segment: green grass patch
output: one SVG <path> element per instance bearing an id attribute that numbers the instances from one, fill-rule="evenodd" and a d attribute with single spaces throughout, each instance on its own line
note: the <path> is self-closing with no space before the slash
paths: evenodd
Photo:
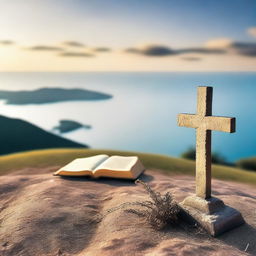
<path id="1" fill-rule="evenodd" d="M 48 149 L 46 150 L 37 150 L 0 156 L 0 174 L 3 175 L 11 172 L 14 170 L 30 167 L 37 168 L 35 167 L 61 166 L 66 164 L 75 158 L 91 156 L 97 154 L 120 155 L 137 155 L 148 169 L 159 169 L 163 171 L 167 174 L 176 174 L 195 175 L 195 162 L 191 160 L 181 159 L 163 155 L 143 153 L 122 151 L 106 150 L 82 149 Z M 256 173 L 237 168 L 219 165 L 213 165 L 212 170 L 213 177 L 218 179 L 234 181 L 256 185 Z"/>

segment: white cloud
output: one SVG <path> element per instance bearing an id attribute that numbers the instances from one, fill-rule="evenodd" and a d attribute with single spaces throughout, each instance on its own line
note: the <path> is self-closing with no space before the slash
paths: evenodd
<path id="1" fill-rule="evenodd" d="M 234 41 L 230 40 L 232 39 L 225 38 L 221 38 L 223 39 L 214 39 L 209 41 L 205 44 L 207 48 L 212 49 L 221 49 L 225 50 L 230 53 L 241 55 L 249 57 L 256 57 L 256 43 L 252 42 Z"/>
<path id="2" fill-rule="evenodd" d="M 227 38 L 220 38 L 216 39 L 210 40 L 206 42 L 205 47 L 209 48 L 220 49 L 227 48 L 231 46 L 233 42 L 231 39 Z"/>
<path id="3" fill-rule="evenodd" d="M 253 37 L 256 37 L 256 27 L 250 27 L 252 28 L 248 28 L 247 33 Z"/>

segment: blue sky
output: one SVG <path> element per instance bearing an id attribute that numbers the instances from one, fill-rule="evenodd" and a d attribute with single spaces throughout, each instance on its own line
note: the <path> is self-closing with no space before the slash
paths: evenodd
<path id="1" fill-rule="evenodd" d="M 245 31 L 246 28 L 255 24 L 256 18 L 256 1 L 232 0 L 227 0 L 219 1 L 213 0 L 179 0 L 174 1 L 170 0 L 153 0 L 145 0 L 135 1 L 137 0 L 123 1 L 114 0 L 108 1 L 97 1 L 77 1 L 76 5 L 72 6 L 69 1 L 63 1 L 69 4 L 69 9 L 75 8 L 80 15 L 85 15 L 89 17 L 93 17 L 102 18 L 102 20 L 111 20 L 113 16 L 119 24 L 125 26 L 128 24 L 133 27 L 135 31 L 143 29 L 147 34 L 151 35 L 160 36 L 172 42 L 172 34 L 168 32 L 174 30 L 175 35 L 178 29 L 181 36 L 190 40 L 191 36 L 195 36 L 197 40 L 207 40 L 210 35 L 214 37 L 226 36 L 238 39 L 249 38 Z"/>
<path id="2" fill-rule="evenodd" d="M 123 1 L 119 0 L 19 0 L 0 0 L 0 51 L 2 59 L 0 63 L 3 71 L 8 70 L 22 70 L 14 57 L 24 60 L 27 64 L 22 69 L 31 70 L 48 71 L 46 65 L 42 64 L 48 62 L 48 70 L 65 70 L 119 70 L 122 61 L 122 70 L 137 70 L 137 67 L 142 66 L 141 70 L 153 70 L 157 67 L 161 67 L 165 72 L 166 65 L 170 65 L 170 70 L 175 70 L 175 63 L 179 70 L 183 69 L 187 71 L 196 69 L 204 71 L 206 65 L 208 70 L 216 70 L 218 61 L 222 64 L 224 56 L 203 55 L 203 57 L 195 51 L 190 51 L 188 56 L 184 55 L 183 62 L 187 59 L 191 63 L 184 63 L 176 57 L 177 51 L 173 54 L 167 54 L 164 59 L 157 56 L 150 56 L 138 47 L 147 47 L 147 45 L 157 45 L 176 49 L 205 47 L 208 41 L 224 39 L 230 42 L 228 53 L 239 52 L 240 58 L 233 56 L 229 62 L 225 59 L 224 64 L 230 63 L 230 70 L 252 70 L 255 63 L 254 51 L 256 47 L 256 34 L 254 30 L 256 26 L 256 1 L 248 0 L 226 0 L 220 1 L 204 0 L 136 0 Z M 63 41 L 75 41 L 83 43 L 89 49 L 82 49 L 76 54 L 72 54 L 73 58 L 60 65 L 60 54 L 50 55 L 43 57 L 42 52 L 32 53 L 25 49 L 40 45 L 54 46 L 58 47 Z M 98 56 L 98 61 L 86 58 L 88 54 L 78 55 L 81 50 L 87 52 L 96 47 L 103 47 L 111 49 L 108 54 Z M 241 46 L 238 50 L 236 42 L 250 43 L 250 54 L 241 54 Z M 124 54 L 126 48 L 136 48 L 135 54 Z M 1 44 L 5 40 L 13 41 L 13 46 Z M 227 42 L 223 47 L 227 49 Z M 65 47 L 64 51 L 71 51 Z M 38 59 L 42 60 L 39 66 Z M 205 58 L 206 63 L 202 63 Z"/>

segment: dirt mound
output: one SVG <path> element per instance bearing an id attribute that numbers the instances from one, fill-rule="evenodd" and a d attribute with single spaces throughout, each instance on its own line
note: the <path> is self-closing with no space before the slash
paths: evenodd
<path id="1" fill-rule="evenodd" d="M 154 231 L 136 215 L 119 210 L 107 215 L 100 223 L 95 220 L 98 213 L 104 213 L 109 209 L 125 202 L 139 201 L 149 198 L 144 190 L 130 181 L 103 179 L 94 180 L 89 178 L 67 178 L 55 177 L 50 174 L 57 168 L 48 168 L 35 170 L 31 169 L 21 170 L 11 175 L 1 176 L 0 187 L 0 255 L 6 256 L 13 255 L 17 256 L 58 255 L 66 256 L 70 255 L 85 256 L 109 255 L 113 256 L 142 255 L 150 256 L 157 255 L 163 256 L 176 255 L 194 255 L 198 256 L 217 255 L 225 256 L 256 255 L 256 188 L 247 185 L 213 180 L 214 195 L 224 200 L 229 205 L 241 211 L 247 223 L 217 238 L 213 238 L 204 233 L 182 227 L 169 227 L 161 231 Z M 156 190 L 160 192 L 170 191 L 178 202 L 194 191 L 194 178 L 187 176 L 167 176 L 158 172 L 148 171 L 141 178 L 146 181 Z M 247 253 L 243 251 L 247 248 Z"/>

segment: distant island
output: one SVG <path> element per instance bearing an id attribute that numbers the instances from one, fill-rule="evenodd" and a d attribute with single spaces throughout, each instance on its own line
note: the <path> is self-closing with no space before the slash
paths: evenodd
<path id="1" fill-rule="evenodd" d="M 0 116 L 0 142 L 1 140 L 0 147 L 0 154 L 7 154 L 17 152 L 37 149 L 56 148 L 88 148 L 88 146 L 60 137 L 44 130 L 28 122 L 18 119 L 9 118 L 4 116 Z"/>
<path id="2" fill-rule="evenodd" d="M 85 101 L 104 100 L 112 98 L 113 96 L 109 94 L 83 89 L 74 89 L 52 88 L 42 88 L 34 90 L 28 91 L 29 90 L 19 91 L 14 91 L 0 90 L 0 99 L 6 100 L 6 104 L 20 105 L 31 104 L 40 104 L 60 102 L 69 101 Z"/>
<path id="3" fill-rule="evenodd" d="M 53 130 L 57 130 L 61 133 L 65 133 L 73 131 L 81 128 L 90 129 L 91 129 L 91 126 L 89 125 L 82 124 L 76 121 L 70 120 L 60 120 L 58 126 L 54 127 Z"/>

